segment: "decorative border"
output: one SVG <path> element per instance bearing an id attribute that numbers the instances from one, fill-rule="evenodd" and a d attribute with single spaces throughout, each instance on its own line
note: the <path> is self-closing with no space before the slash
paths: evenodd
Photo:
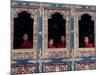
<path id="1" fill-rule="evenodd" d="M 14 75 L 19 74 L 26 74 L 37 73 L 37 64 L 35 63 L 36 64 L 31 64 L 19 65 L 13 64 L 11 67 L 11 74 L 16 74 Z"/>
<path id="2" fill-rule="evenodd" d="M 96 61 L 95 57 L 88 57 L 84 58 L 81 58 L 81 60 L 75 61 L 74 66 L 76 67 L 73 69 L 78 70 L 92 70 L 96 69 Z"/>
<path id="3" fill-rule="evenodd" d="M 42 71 L 45 72 L 56 72 L 69 71 L 71 70 L 71 64 L 67 62 L 66 63 L 62 62 L 64 63 L 57 63 L 50 62 L 46 63 L 43 63 L 42 66 Z"/>

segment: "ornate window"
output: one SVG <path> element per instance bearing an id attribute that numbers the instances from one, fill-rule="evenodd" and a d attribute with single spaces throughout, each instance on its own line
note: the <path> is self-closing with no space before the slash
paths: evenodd
<path id="1" fill-rule="evenodd" d="M 95 46 L 94 43 L 94 22 L 91 18 L 91 16 L 87 14 L 83 14 L 81 17 L 81 18 L 78 23 L 79 25 L 79 47 L 82 48 L 82 47 L 85 48 L 93 48 Z"/>
<path id="2" fill-rule="evenodd" d="M 34 9 L 28 6 L 27 7 L 23 6 L 12 6 L 11 13 L 12 13 L 11 16 L 11 36 L 12 40 L 11 38 L 12 50 L 12 60 L 14 59 L 18 59 L 16 58 L 18 54 L 23 54 L 28 57 L 25 57 L 25 58 L 21 55 L 20 59 L 30 58 L 30 56 L 28 55 L 32 54 L 31 59 L 36 59 L 37 57 L 37 49 L 38 45 L 37 47 L 38 41 L 38 35 L 37 37 L 38 33 L 37 34 L 38 30 L 38 19 L 37 21 L 38 17 L 38 8 L 34 8 Z M 26 51 L 26 53 L 28 52 L 29 54 L 24 54 Z M 13 56 L 14 55 L 16 56 Z"/>
<path id="3" fill-rule="evenodd" d="M 14 43 L 13 48 L 16 49 L 28 49 L 33 48 L 33 35 L 34 31 L 33 33 L 34 29 L 33 31 L 34 27 L 33 29 L 34 25 L 34 20 L 35 19 L 31 18 L 31 14 L 26 11 L 22 11 L 18 13 L 18 17 L 14 18 L 14 39 L 13 37 L 14 40 L 13 45 Z"/>
<path id="4" fill-rule="evenodd" d="M 48 18 L 48 48 L 66 48 L 66 21 L 67 20 L 63 19 L 63 15 L 60 15 L 62 14 L 55 12 L 57 13 L 52 14 L 52 16 L 49 20 Z"/>
<path id="5" fill-rule="evenodd" d="M 76 57 L 82 57 L 95 56 L 95 28 L 96 24 L 94 23 L 96 23 L 96 19 L 95 8 L 93 7 L 89 8 L 76 8 L 75 11 L 75 17 L 74 32 L 75 32 L 74 35 L 75 36 L 74 39 L 74 49 L 76 53 L 75 54 Z"/>
<path id="6" fill-rule="evenodd" d="M 42 34 L 43 32 L 42 36 L 43 34 L 43 41 L 42 46 L 43 54 L 43 58 L 68 58 L 69 56 L 68 51 L 69 53 L 70 45 L 70 25 L 69 27 L 70 23 L 70 13 L 69 9 L 64 10 L 62 9 L 64 8 L 60 9 L 59 8 L 54 10 L 53 8 L 45 8 L 44 6 L 43 17 L 43 23 L 42 30 L 43 28 Z M 63 40 L 63 44 L 62 42 Z"/>

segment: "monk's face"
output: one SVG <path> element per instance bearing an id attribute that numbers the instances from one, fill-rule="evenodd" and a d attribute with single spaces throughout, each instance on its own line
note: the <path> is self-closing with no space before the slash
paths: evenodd
<path id="1" fill-rule="evenodd" d="M 50 39 L 49 41 L 49 45 L 53 45 L 53 39 Z"/>
<path id="2" fill-rule="evenodd" d="M 61 36 L 61 42 L 65 42 L 65 37 L 63 36 Z"/>
<path id="3" fill-rule="evenodd" d="M 24 42 L 26 40 L 28 40 L 28 34 L 24 34 L 23 37 Z"/>
<path id="4" fill-rule="evenodd" d="M 87 43 L 89 42 L 89 38 L 88 37 L 84 37 L 84 43 L 88 44 Z"/>

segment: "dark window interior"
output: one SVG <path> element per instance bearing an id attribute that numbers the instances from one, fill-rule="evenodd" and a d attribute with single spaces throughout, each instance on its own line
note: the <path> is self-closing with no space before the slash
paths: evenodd
<path id="1" fill-rule="evenodd" d="M 84 47 L 84 41 L 83 41 L 85 36 L 87 36 L 89 38 L 89 42 L 93 44 L 94 46 L 94 21 L 92 20 L 90 15 L 86 14 L 85 14 L 81 16 L 81 20 L 79 20 L 79 47 Z"/>
<path id="2" fill-rule="evenodd" d="M 57 12 L 53 14 L 52 15 L 50 19 L 48 19 L 48 42 L 49 40 L 49 39 L 53 39 L 54 40 L 54 44 L 56 47 L 56 49 L 58 44 L 59 44 L 61 36 L 64 35 L 66 37 L 65 33 L 66 35 L 66 21 L 63 17 L 63 15 Z"/>

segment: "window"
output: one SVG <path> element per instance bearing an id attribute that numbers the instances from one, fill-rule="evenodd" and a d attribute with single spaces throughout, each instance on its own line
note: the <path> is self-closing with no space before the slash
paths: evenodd
<path id="1" fill-rule="evenodd" d="M 81 20 L 79 20 L 79 47 L 82 48 L 82 47 L 87 48 L 93 48 L 94 46 L 94 22 L 91 18 L 91 16 L 87 14 L 85 14 L 81 16 Z"/>
<path id="2" fill-rule="evenodd" d="M 63 15 L 60 15 L 62 14 L 55 12 L 57 13 L 52 14 L 51 18 L 49 19 L 48 20 L 48 48 L 65 48 L 66 46 L 66 21 L 63 17 Z"/>
<path id="3" fill-rule="evenodd" d="M 18 13 L 18 17 L 14 18 L 14 44 L 13 48 L 16 49 L 22 49 L 33 48 L 33 19 L 29 16 L 31 16 L 30 13 L 25 12 L 27 11 L 23 11 L 20 13 Z"/>

